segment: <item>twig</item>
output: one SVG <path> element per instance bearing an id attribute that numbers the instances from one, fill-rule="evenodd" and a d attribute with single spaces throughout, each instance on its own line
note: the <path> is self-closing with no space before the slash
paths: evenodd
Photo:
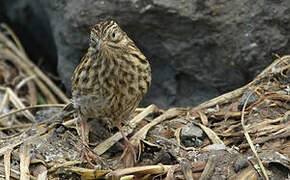
<path id="1" fill-rule="evenodd" d="M 25 106 L 15 93 L 9 88 L 6 88 L 0 87 L 0 90 L 2 90 L 6 91 L 9 97 L 9 99 L 13 104 L 16 108 L 25 108 Z M 35 121 L 34 116 L 30 113 L 32 112 L 27 111 L 23 113 L 26 118 L 32 122 L 34 122 Z"/>
<path id="2" fill-rule="evenodd" d="M 10 179 L 10 172 L 11 162 L 10 164 L 11 160 L 11 157 L 12 149 L 7 149 L 7 150 L 4 155 L 4 159 L 5 173 L 5 179 L 8 180 Z"/>
<path id="3" fill-rule="evenodd" d="M 214 131 L 200 123 L 196 124 L 199 125 L 207 135 L 214 145 L 215 144 L 223 144 L 224 146 L 224 143 L 218 136 Z"/>
<path id="4" fill-rule="evenodd" d="M 20 62 L 24 62 L 25 64 L 25 70 L 30 72 L 29 75 L 34 75 L 36 74 L 41 80 L 47 84 L 62 101 L 66 103 L 69 103 L 70 101 L 66 96 L 50 79 L 30 60 L 20 51 L 18 49 L 12 42 L 1 33 L 0 34 L 0 40 L 1 40 L 6 43 L 7 46 L 16 53 L 17 56 L 21 59 Z M 37 84 L 43 92 L 44 94 L 48 93 L 45 86 L 43 87 L 39 81 L 37 81 L 38 78 L 33 79 L 35 80 Z"/>
<path id="5" fill-rule="evenodd" d="M 166 112 L 153 120 L 148 124 L 143 127 L 136 133 L 134 135 L 131 139 L 132 139 L 131 142 L 133 144 L 135 144 L 134 141 L 135 140 L 145 139 L 146 137 L 146 135 L 150 128 L 160 123 L 165 120 L 176 117 L 178 115 L 181 113 L 181 110 L 177 108 L 173 108 L 166 111 Z"/>
<path id="6" fill-rule="evenodd" d="M 12 168 L 9 170 L 11 171 L 11 175 L 10 176 L 16 179 L 20 179 L 20 172 Z M 3 169 L 5 168 L 2 163 L 1 165 L 0 163 L 0 173 L 2 170 Z M 30 176 L 30 178 L 31 180 L 35 180 L 37 179 L 33 176 Z"/>
<path id="7" fill-rule="evenodd" d="M 34 69 L 36 68 L 32 66 L 30 66 L 24 63 L 23 59 L 13 53 L 8 49 L 1 49 L 0 52 L 1 54 L 6 56 L 8 60 L 12 61 L 15 64 L 19 66 L 30 76 L 34 76 L 35 74 Z M 52 103 L 57 103 L 57 101 L 53 94 L 50 91 L 42 81 L 37 76 L 32 80 L 34 80 L 41 91 L 48 99 L 49 102 Z M 1 32 L 0 34 L 0 40 L 1 38 Z M 22 56 L 24 57 L 23 54 Z"/>
<path id="8" fill-rule="evenodd" d="M 26 57 L 28 57 L 20 41 L 16 35 L 8 25 L 4 23 L 3 24 L 2 22 L 0 26 L 6 30 L 10 35 L 16 44 L 18 48 L 25 56 Z"/>
<path id="9" fill-rule="evenodd" d="M 162 136 L 157 135 L 153 135 L 153 137 L 160 139 L 175 146 L 180 148 L 186 151 L 193 151 L 196 149 L 193 147 L 186 147 L 182 145 L 178 142 L 176 142 L 172 140 L 166 138 Z"/>
<path id="10" fill-rule="evenodd" d="M 19 89 L 29 81 L 35 78 L 35 75 L 31 76 L 29 76 L 25 78 L 18 83 L 15 88 L 18 90 Z"/>
<path id="11" fill-rule="evenodd" d="M 122 136 L 120 132 L 118 132 L 109 138 L 98 145 L 94 150 L 98 155 L 102 155 L 104 153 L 117 142 L 121 139 L 122 139 Z M 156 107 L 155 105 L 151 105 L 146 108 L 145 108 L 143 112 L 140 113 L 131 120 L 128 124 L 130 124 L 131 127 L 123 127 L 125 131 L 125 134 L 128 135 L 128 134 L 133 132 L 133 129 L 137 124 L 138 123 L 149 114 L 155 111 Z"/>
<path id="12" fill-rule="evenodd" d="M 66 162 L 59 164 L 57 164 L 53 166 L 49 169 L 48 168 L 48 173 L 51 173 L 55 171 L 60 168 L 68 167 L 80 164 L 83 162 L 80 161 L 66 161 Z"/>
<path id="13" fill-rule="evenodd" d="M 201 104 L 196 107 L 198 109 L 208 108 L 217 104 L 222 104 L 227 102 L 235 98 L 240 96 L 244 91 L 246 89 L 247 89 L 255 84 L 265 77 L 269 73 L 280 73 L 280 71 L 278 72 L 277 70 L 277 72 L 273 70 L 275 66 L 276 66 L 282 62 L 286 63 L 290 61 L 290 56 L 285 56 L 281 59 L 277 59 L 270 65 L 265 69 L 252 81 L 246 85 L 240 88 L 230 92 L 222 95 L 218 97 L 206 102 Z M 286 69 L 284 66 L 282 69 Z"/>
<path id="14" fill-rule="evenodd" d="M 3 109 L 6 107 L 9 102 L 9 96 L 7 91 L 6 91 L 2 100 L 2 102 L 0 106 L 0 114 L 2 114 Z"/>
<path id="15" fill-rule="evenodd" d="M 63 107 L 66 105 L 62 104 L 42 104 L 44 105 L 39 105 L 31 106 L 19 109 L 12 111 L 11 111 L 8 113 L 1 115 L 0 116 L 0 120 L 13 114 L 27 110 L 31 109 L 40 108 L 55 107 Z"/>
<path id="16" fill-rule="evenodd" d="M 24 143 L 20 146 L 19 151 L 20 167 L 20 179 L 23 180 L 30 180 L 29 163 L 30 165 L 30 156 L 29 152 L 30 146 L 29 144 Z"/>
<path id="17" fill-rule="evenodd" d="M 173 118 L 181 114 L 182 110 L 177 108 L 174 108 L 167 110 L 165 113 L 154 119 L 148 124 L 143 127 L 130 138 L 130 141 L 133 146 L 138 147 L 139 147 L 139 151 L 138 158 L 141 156 L 140 145 L 140 141 L 146 138 L 147 132 L 148 134 L 149 129 L 158 124 L 164 121 L 165 120 Z"/>
<path id="18" fill-rule="evenodd" d="M 33 125 L 32 123 L 28 123 L 30 124 L 25 124 L 17 125 L 6 127 L 0 127 L 0 131 L 12 129 L 20 128 L 24 128 L 29 127 Z"/>
<path id="19" fill-rule="evenodd" d="M 250 146 L 250 147 L 258 161 L 258 163 L 266 180 L 269 180 L 269 178 L 265 169 L 262 162 L 259 157 L 255 148 L 249 135 L 247 131 L 247 129 L 244 123 L 244 114 L 247 103 L 250 97 L 253 93 L 255 91 L 252 91 L 248 96 L 243 106 L 241 119 L 241 123 L 244 131 L 244 134 Z"/>
<path id="20" fill-rule="evenodd" d="M 43 132 L 39 133 L 38 133 L 32 136 L 30 136 L 24 139 L 16 141 L 16 142 L 13 143 L 15 144 L 10 144 L 2 148 L 0 148 L 0 157 L 9 149 L 13 149 L 17 146 L 21 145 L 21 144 L 30 140 L 32 140 L 36 138 L 40 138 L 39 137 L 42 133 Z"/>
<path id="21" fill-rule="evenodd" d="M 175 165 L 150 165 L 148 166 L 143 166 L 127 168 L 123 169 L 119 169 L 114 171 L 110 173 L 105 177 L 108 177 L 113 176 L 113 178 L 116 177 L 121 177 L 127 175 L 138 174 L 138 176 L 142 176 L 141 177 L 147 174 L 163 174 L 167 173 L 168 170 L 174 166 L 177 166 Z"/>
<path id="22" fill-rule="evenodd" d="M 271 141 L 277 139 L 288 138 L 290 135 L 290 131 L 286 131 L 286 132 L 276 135 L 268 136 L 263 137 L 258 139 L 258 138 L 254 140 L 254 143 L 257 144 L 262 144 L 268 141 Z M 248 148 L 249 146 L 249 144 L 242 144 L 240 145 L 239 146 L 240 149 Z"/>

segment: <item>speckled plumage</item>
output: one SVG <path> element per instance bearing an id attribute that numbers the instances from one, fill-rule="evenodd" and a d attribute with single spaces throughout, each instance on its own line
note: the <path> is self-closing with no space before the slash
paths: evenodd
<path id="1" fill-rule="evenodd" d="M 87 118 L 104 118 L 109 120 L 109 124 L 116 126 L 122 123 L 126 123 L 130 115 L 138 105 L 149 88 L 151 81 L 151 70 L 149 62 L 146 58 L 124 31 L 113 21 L 107 21 L 98 24 L 92 28 L 90 38 L 90 45 L 88 51 L 79 65 L 75 69 L 72 79 L 72 96 L 74 108 L 77 110 L 79 116 L 86 121 Z"/>

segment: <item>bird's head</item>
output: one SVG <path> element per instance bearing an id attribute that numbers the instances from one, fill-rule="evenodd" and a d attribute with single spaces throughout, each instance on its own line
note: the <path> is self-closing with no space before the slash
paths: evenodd
<path id="1" fill-rule="evenodd" d="M 119 27 L 117 23 L 111 20 L 112 21 L 105 21 L 97 24 L 91 29 L 90 40 L 90 47 L 89 51 L 92 53 L 107 51 L 113 52 L 117 52 L 121 51 L 126 48 L 127 44 L 131 41 L 124 31 Z"/>

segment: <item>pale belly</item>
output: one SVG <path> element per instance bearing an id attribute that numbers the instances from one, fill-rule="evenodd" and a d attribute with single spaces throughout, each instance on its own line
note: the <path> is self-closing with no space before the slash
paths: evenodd
<path id="1" fill-rule="evenodd" d="M 80 112 L 83 117 L 88 118 L 102 118 L 106 119 L 110 121 L 109 123 L 116 127 L 117 123 L 118 122 L 125 123 L 127 122 L 130 115 L 136 108 L 140 102 L 141 100 L 141 96 L 136 94 L 135 96 L 126 97 L 122 97 L 114 95 L 104 98 L 99 96 L 93 95 L 77 96 L 73 94 L 73 102 L 74 108 Z"/>

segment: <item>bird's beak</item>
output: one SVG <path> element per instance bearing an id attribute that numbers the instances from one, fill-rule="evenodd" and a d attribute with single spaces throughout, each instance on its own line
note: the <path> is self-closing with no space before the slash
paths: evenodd
<path id="1" fill-rule="evenodd" d="M 101 39 L 99 39 L 97 44 L 97 48 L 100 49 L 103 44 L 103 40 Z"/>

